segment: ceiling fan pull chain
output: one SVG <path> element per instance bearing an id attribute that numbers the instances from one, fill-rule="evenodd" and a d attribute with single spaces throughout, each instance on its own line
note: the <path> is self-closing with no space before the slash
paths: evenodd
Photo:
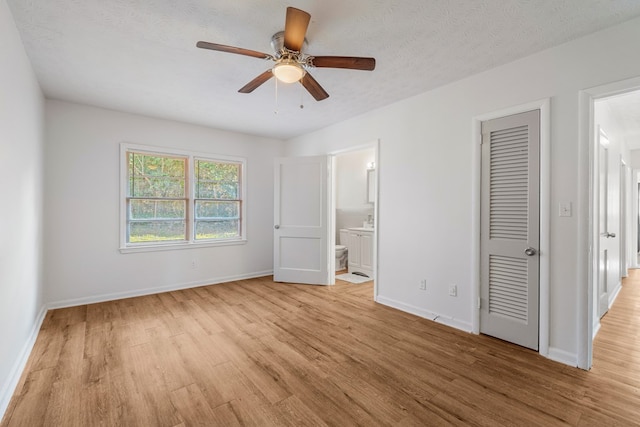
<path id="1" fill-rule="evenodd" d="M 302 89 L 302 85 L 299 86 L 300 100 L 300 109 L 304 109 L 304 104 L 303 106 L 304 98 L 304 93 Z"/>
<path id="2" fill-rule="evenodd" d="M 277 115 L 278 113 L 278 79 L 274 79 L 275 81 L 275 109 L 274 114 Z"/>

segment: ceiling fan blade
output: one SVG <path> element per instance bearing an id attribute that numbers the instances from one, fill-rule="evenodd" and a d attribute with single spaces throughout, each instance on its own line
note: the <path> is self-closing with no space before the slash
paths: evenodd
<path id="1" fill-rule="evenodd" d="M 207 42 L 202 41 L 198 41 L 196 45 L 199 48 L 207 49 L 224 52 L 237 54 L 254 57 L 262 59 L 268 59 L 272 58 L 272 55 L 252 50 L 230 46 Z"/>
<path id="2" fill-rule="evenodd" d="M 294 7 L 287 7 L 284 35 L 284 46 L 290 50 L 300 52 L 304 42 L 307 29 L 310 19 L 310 14 Z"/>
<path id="3" fill-rule="evenodd" d="M 375 69 L 376 62 L 375 58 L 361 57 L 326 56 L 319 56 L 317 57 L 313 57 L 312 62 L 313 66 L 317 67 L 354 69 L 355 70 L 366 70 L 371 71 Z"/>
<path id="4" fill-rule="evenodd" d="M 329 97 L 329 95 L 312 76 L 307 72 L 300 81 L 300 82 L 311 95 L 318 101 L 324 100 Z"/>
<path id="5" fill-rule="evenodd" d="M 250 93 L 270 79 L 273 75 L 271 68 L 261 74 L 245 85 L 245 86 L 238 90 L 238 92 L 243 93 Z"/>

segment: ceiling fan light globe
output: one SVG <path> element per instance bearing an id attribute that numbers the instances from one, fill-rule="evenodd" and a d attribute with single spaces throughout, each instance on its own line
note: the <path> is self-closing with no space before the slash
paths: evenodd
<path id="1" fill-rule="evenodd" d="M 273 73 L 278 80 L 284 83 L 293 83 L 298 81 L 305 75 L 305 70 L 297 63 L 293 61 L 284 61 L 277 64 L 273 67 Z"/>

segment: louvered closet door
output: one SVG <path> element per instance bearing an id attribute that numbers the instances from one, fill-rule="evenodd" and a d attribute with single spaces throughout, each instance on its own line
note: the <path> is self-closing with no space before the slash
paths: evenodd
<path id="1" fill-rule="evenodd" d="M 481 247 L 481 277 L 480 332 L 533 349 L 538 350 L 539 285 L 539 110 L 482 122 Z"/>

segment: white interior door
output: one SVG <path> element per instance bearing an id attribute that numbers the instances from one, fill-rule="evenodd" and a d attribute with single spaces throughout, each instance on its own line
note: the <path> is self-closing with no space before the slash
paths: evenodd
<path id="1" fill-rule="evenodd" d="M 523 113 L 482 122 L 481 213 L 481 240 L 480 332 L 536 350 L 539 344 L 539 235 L 540 197 L 539 192 L 540 110 Z"/>
<path id="2" fill-rule="evenodd" d="M 609 141 L 603 130 L 598 127 L 598 187 L 599 191 L 598 196 L 599 214 L 598 229 L 599 241 L 598 258 L 597 309 L 598 317 L 602 317 L 608 311 L 609 305 L 609 297 L 610 255 L 614 253 L 614 245 L 616 245 L 616 234 L 610 231 L 611 200 L 609 173 Z"/>
<path id="3" fill-rule="evenodd" d="M 276 160 L 275 168 L 274 203 L 274 281 L 281 282 L 326 285 L 330 284 L 329 269 L 330 261 L 329 257 L 328 206 L 328 158 L 323 156 L 316 157 L 282 158 Z"/>

